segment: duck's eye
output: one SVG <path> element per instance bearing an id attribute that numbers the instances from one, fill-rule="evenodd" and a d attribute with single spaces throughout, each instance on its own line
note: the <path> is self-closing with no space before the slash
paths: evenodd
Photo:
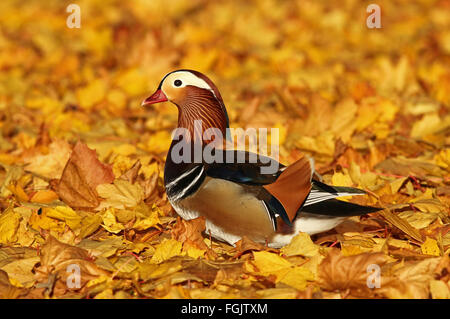
<path id="1" fill-rule="evenodd" d="M 182 81 L 178 79 L 174 81 L 174 85 L 177 87 L 180 87 L 182 85 Z"/>

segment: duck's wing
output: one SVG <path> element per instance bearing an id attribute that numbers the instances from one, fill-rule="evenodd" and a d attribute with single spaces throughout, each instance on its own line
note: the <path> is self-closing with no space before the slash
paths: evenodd
<path id="1" fill-rule="evenodd" d="M 272 158 L 245 151 L 237 150 L 225 150 L 223 157 L 223 161 L 219 162 L 214 162 L 210 164 L 205 164 L 206 170 L 206 174 L 211 177 L 223 179 L 246 185 L 264 185 L 274 183 L 281 173 L 285 166 Z"/>
<path id="2" fill-rule="evenodd" d="M 279 215 L 289 226 L 296 215 L 298 210 L 301 208 L 311 189 L 311 180 L 313 169 L 311 161 L 304 157 L 287 167 L 268 157 L 257 155 L 256 158 L 254 153 L 242 151 L 230 150 L 227 156 L 239 156 L 244 160 L 226 161 L 223 163 L 216 163 L 208 164 L 205 170 L 207 176 L 224 179 L 245 185 L 258 186 L 259 196 L 264 202 L 272 216 L 275 218 Z"/>

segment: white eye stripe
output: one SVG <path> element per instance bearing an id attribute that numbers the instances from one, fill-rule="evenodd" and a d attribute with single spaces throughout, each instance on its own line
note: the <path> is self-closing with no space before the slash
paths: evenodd
<path id="1" fill-rule="evenodd" d="M 177 72 L 170 73 L 164 81 L 166 80 L 170 80 L 171 82 L 171 86 L 175 88 L 179 88 L 184 87 L 189 85 L 191 86 L 195 86 L 199 88 L 206 89 L 212 92 L 217 99 L 217 97 L 215 94 L 213 89 L 209 86 L 207 82 L 188 71 L 175 71 Z M 175 83 L 176 80 L 179 80 L 183 83 L 179 86 L 176 86 Z"/>

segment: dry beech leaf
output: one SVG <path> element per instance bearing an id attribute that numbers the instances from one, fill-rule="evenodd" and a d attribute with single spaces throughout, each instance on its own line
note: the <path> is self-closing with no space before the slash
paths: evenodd
<path id="1" fill-rule="evenodd" d="M 364 293 L 365 294 L 371 293 L 367 285 L 367 281 L 368 277 L 371 273 L 367 270 L 369 265 L 376 265 L 381 267 L 388 262 L 388 257 L 381 253 L 365 253 L 349 256 L 343 256 L 340 251 L 336 249 L 331 249 L 326 257 L 319 266 L 318 275 L 320 284 L 323 289 L 331 291 L 343 291 L 348 289 Z"/>
<path id="2" fill-rule="evenodd" d="M 23 290 L 12 285 L 9 280 L 7 272 L 4 271 L 0 269 L 0 299 L 13 299 L 17 298 L 22 294 L 24 293 Z"/>
<path id="3" fill-rule="evenodd" d="M 309 235 L 305 233 L 300 233 L 292 238 L 291 242 L 287 245 L 281 248 L 281 252 L 287 256 L 292 256 L 299 255 L 307 257 L 312 257 L 319 253 L 320 246 L 313 243 Z"/>
<path id="4" fill-rule="evenodd" d="M 233 257 L 237 257 L 248 251 L 256 251 L 271 250 L 275 252 L 277 250 L 271 249 L 261 244 L 255 242 L 250 239 L 246 236 L 242 236 L 244 237 L 237 242 L 236 243 L 236 248 L 237 254 Z"/>
<path id="5" fill-rule="evenodd" d="M 163 241 L 157 246 L 155 251 L 151 259 L 151 262 L 156 263 L 160 263 L 173 257 L 182 255 L 182 243 L 174 239 L 167 239 Z"/>
<path id="6" fill-rule="evenodd" d="M 90 256 L 87 250 L 66 244 L 60 242 L 52 236 L 49 237 L 41 248 L 40 265 L 36 270 L 36 277 L 39 282 L 44 283 L 48 281 L 51 274 L 58 274 L 58 280 L 60 293 L 64 293 L 68 288 L 66 283 L 68 276 L 72 274 L 69 267 L 77 267 L 80 271 L 80 286 L 82 287 L 90 280 L 100 276 L 108 276 L 109 273 L 99 268 L 94 262 L 94 258 Z"/>
<path id="7" fill-rule="evenodd" d="M 384 209 L 381 213 L 386 219 L 387 221 L 407 234 L 416 240 L 420 242 L 424 241 L 423 240 L 422 236 L 418 230 L 410 225 L 407 221 L 399 217 L 393 213 L 388 209 Z"/>
<path id="8" fill-rule="evenodd" d="M 113 184 L 106 183 L 98 185 L 96 189 L 99 196 L 105 198 L 95 210 L 101 210 L 105 208 L 116 208 L 120 209 L 131 208 L 136 206 L 140 204 L 144 198 L 144 192 L 142 188 L 139 184 L 132 184 L 128 181 L 121 179 L 116 179 Z"/>
<path id="9" fill-rule="evenodd" d="M 206 245 L 204 241 L 202 233 L 206 229 L 205 222 L 205 218 L 201 217 L 190 220 L 185 220 L 178 217 L 177 222 L 171 231 L 172 237 L 176 240 L 183 242 L 188 242 L 192 245 L 198 248 L 205 249 Z"/>
<path id="10" fill-rule="evenodd" d="M 21 218 L 20 214 L 9 208 L 3 212 L 0 216 L 0 244 L 7 244 L 15 242 L 17 239 L 17 232 Z"/>
<path id="11" fill-rule="evenodd" d="M 100 202 L 96 191 L 96 187 L 101 184 L 110 183 L 114 182 L 114 176 L 111 167 L 100 162 L 95 151 L 88 148 L 86 144 L 78 141 L 73 150 L 68 162 L 65 167 L 60 180 L 55 184 L 55 189 L 60 198 L 71 207 L 76 208 L 96 208 Z"/>
<path id="12" fill-rule="evenodd" d="M 281 282 L 300 290 L 304 290 L 306 288 L 307 282 L 314 280 L 314 275 L 308 268 L 295 265 L 282 257 L 270 252 L 262 251 L 253 251 L 254 261 L 249 263 L 246 268 L 251 271 L 253 264 L 256 268 L 256 273 L 259 273 L 264 276 L 273 276 L 275 282 Z"/>
<path id="13" fill-rule="evenodd" d="M 131 183 L 132 185 L 136 181 L 139 171 L 142 166 L 140 160 L 137 160 L 129 170 L 119 177 L 119 178 L 127 181 Z"/>
<path id="14" fill-rule="evenodd" d="M 382 276 L 381 286 L 379 290 L 388 298 L 399 299 L 424 299 L 429 297 L 430 287 L 430 281 L 432 280 L 441 258 L 428 258 L 421 261 L 411 261 L 404 264 L 397 268 L 392 276 L 385 278 Z"/>

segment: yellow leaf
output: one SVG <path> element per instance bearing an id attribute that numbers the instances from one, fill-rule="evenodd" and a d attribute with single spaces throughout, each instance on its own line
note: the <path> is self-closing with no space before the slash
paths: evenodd
<path id="1" fill-rule="evenodd" d="M 150 215 L 143 218 L 140 218 L 134 223 L 133 228 L 137 230 L 145 230 L 151 227 L 155 227 L 156 225 L 160 223 L 159 214 L 159 208 L 157 209 L 152 209 Z"/>
<path id="2" fill-rule="evenodd" d="M 103 223 L 102 227 L 103 227 L 108 231 L 112 233 L 116 234 L 123 230 L 124 226 L 121 224 L 117 222 L 116 217 L 114 213 L 115 212 L 114 208 L 110 208 L 106 210 L 102 216 Z"/>
<path id="3" fill-rule="evenodd" d="M 335 149 L 334 134 L 330 132 L 324 132 L 315 138 L 308 136 L 301 136 L 296 142 L 296 146 L 303 150 L 312 151 L 322 155 L 333 156 Z"/>
<path id="4" fill-rule="evenodd" d="M 188 256 L 192 258 L 196 259 L 203 256 L 205 254 L 206 250 L 200 249 L 197 248 L 192 246 L 188 246 L 186 250 L 185 251 L 187 255 Z"/>
<path id="5" fill-rule="evenodd" d="M 414 123 L 414 124 L 411 131 L 411 137 L 415 138 L 419 138 L 428 135 L 432 134 L 443 128 L 444 125 L 443 122 L 437 113 L 433 113 L 425 115 L 421 120 L 420 120 Z"/>
<path id="6" fill-rule="evenodd" d="M 91 287 L 96 285 L 102 283 L 106 282 L 111 281 L 111 278 L 103 275 L 98 276 L 98 277 L 88 281 L 86 285 L 86 287 Z"/>
<path id="7" fill-rule="evenodd" d="M 134 154 L 136 154 L 137 149 L 136 146 L 135 146 L 131 144 L 121 144 L 112 148 L 112 152 L 118 154 L 122 155 L 127 156 Z"/>
<path id="8" fill-rule="evenodd" d="M 281 249 L 282 254 L 288 256 L 292 256 L 299 255 L 307 257 L 311 257 L 318 254 L 320 246 L 313 243 L 309 235 L 302 232 L 297 235 L 293 237 L 290 243 L 282 248 Z"/>
<path id="9" fill-rule="evenodd" d="M 402 177 L 404 178 L 399 178 L 390 183 L 391 190 L 392 194 L 396 194 L 402 186 L 407 179 L 409 179 L 406 177 Z"/>
<path id="10" fill-rule="evenodd" d="M 257 251 L 253 252 L 254 258 L 254 265 L 258 268 L 260 272 L 266 275 L 273 274 L 279 278 L 284 276 L 286 272 L 288 272 L 290 268 L 294 266 L 290 262 L 276 254 L 264 251 Z"/>
<path id="11" fill-rule="evenodd" d="M 86 249 L 91 254 L 96 257 L 101 256 L 106 258 L 111 256 L 115 254 L 119 248 L 123 247 L 123 241 L 122 237 L 118 236 L 110 236 L 105 239 L 100 241 L 98 241 L 89 239 L 85 239 L 80 242 L 77 246 L 81 248 Z"/>
<path id="12" fill-rule="evenodd" d="M 66 163 L 68 160 L 72 151 L 72 149 L 69 143 L 63 140 L 59 139 L 55 139 L 49 146 L 48 154 L 38 154 L 30 157 L 26 157 L 24 160 L 26 164 L 26 170 L 43 176 L 49 178 L 60 178 Z M 73 126 L 73 122 L 72 118 L 70 122 Z"/>
<path id="13" fill-rule="evenodd" d="M 8 244 L 16 242 L 17 238 L 16 234 L 20 223 L 21 215 L 11 209 L 6 209 L 0 216 L 0 244 Z"/>
<path id="14" fill-rule="evenodd" d="M 120 110 L 124 108 L 125 108 L 127 99 L 126 95 L 120 90 L 115 89 L 111 89 L 113 90 L 108 91 L 106 98 L 107 98 L 108 102 L 116 106 Z"/>
<path id="15" fill-rule="evenodd" d="M 432 223 L 439 217 L 439 213 L 428 213 L 416 211 L 408 210 L 399 213 L 398 216 L 405 220 L 412 226 L 417 229 L 422 229 L 427 227 Z"/>
<path id="16" fill-rule="evenodd" d="M 280 282 L 284 283 L 295 288 L 300 290 L 304 290 L 306 288 L 307 282 L 307 281 L 311 281 L 314 280 L 314 276 L 312 272 L 308 269 L 304 267 L 298 267 L 298 266 L 291 269 L 281 278 L 280 277 Z"/>
<path id="17" fill-rule="evenodd" d="M 172 136 L 166 131 L 158 131 L 158 132 L 151 136 L 146 143 L 141 143 L 137 146 L 147 151 L 153 153 L 166 153 L 169 148 L 172 141 Z"/>
<path id="18" fill-rule="evenodd" d="M 343 256 L 347 256 L 358 255 L 364 252 L 359 246 L 355 245 L 343 244 L 342 247 L 341 252 Z"/>
<path id="19" fill-rule="evenodd" d="M 384 210 L 380 212 L 387 220 L 387 221 L 401 230 L 413 238 L 420 242 L 424 242 L 421 234 L 416 228 L 411 226 L 407 221 L 399 217 L 388 209 L 384 209 Z"/>
<path id="20" fill-rule="evenodd" d="M 431 280 L 430 283 L 430 289 L 431 295 L 433 299 L 450 299 L 450 291 L 449 287 L 444 281 L 436 280 Z"/>
<path id="21" fill-rule="evenodd" d="M 173 239 L 166 239 L 156 247 L 154 254 L 151 259 L 151 262 L 156 263 L 160 263 L 171 258 L 172 257 L 177 256 L 182 254 L 182 243 Z"/>
<path id="22" fill-rule="evenodd" d="M 105 83 L 103 79 L 96 79 L 88 84 L 88 85 L 77 90 L 76 93 L 79 104 L 82 108 L 89 110 L 96 104 L 100 102 L 105 96 L 106 91 L 106 87 Z"/>
<path id="23" fill-rule="evenodd" d="M 58 206 L 56 207 L 48 210 L 47 212 L 47 216 L 53 218 L 63 221 L 73 230 L 74 230 L 79 227 L 82 219 L 82 217 L 76 213 L 73 209 L 67 206 Z"/>
<path id="24" fill-rule="evenodd" d="M 30 202 L 37 203 L 50 203 L 58 199 L 58 195 L 54 192 L 50 190 L 40 190 L 37 192 L 31 197 Z"/>
<path id="25" fill-rule="evenodd" d="M 48 230 L 52 230 L 58 232 L 59 232 L 63 231 L 65 226 L 63 222 L 58 222 L 58 221 L 47 216 L 47 213 L 48 209 L 44 208 L 43 209 L 36 212 L 33 212 L 29 220 L 29 225 L 34 229 L 39 231 L 42 229 Z"/>
<path id="26" fill-rule="evenodd" d="M 428 238 L 427 236 L 425 241 L 421 246 L 421 250 L 423 254 L 435 256 L 440 256 L 440 250 L 438 244 L 436 240 L 429 237 Z"/>
<path id="27" fill-rule="evenodd" d="M 139 275 L 141 279 L 146 280 L 158 278 L 166 276 L 179 271 L 183 268 L 181 260 L 177 259 L 179 260 L 170 261 L 157 265 L 153 263 L 149 263 L 148 261 L 144 261 L 144 262 L 138 265 L 139 271 Z"/>
<path id="28" fill-rule="evenodd" d="M 38 109 L 46 114 L 52 114 L 59 113 L 61 112 L 63 108 L 63 104 L 59 101 L 56 99 L 46 96 L 36 96 L 26 100 L 25 105 L 29 108 L 34 109 Z"/>
<path id="29" fill-rule="evenodd" d="M 144 197 L 144 193 L 142 187 L 138 184 L 132 184 L 127 181 L 119 179 L 115 179 L 114 184 L 102 184 L 98 185 L 96 189 L 99 196 L 105 198 L 96 209 L 99 210 L 110 207 L 121 209 L 125 209 L 127 207 L 131 208 L 136 206 L 142 201 Z"/>
<path id="30" fill-rule="evenodd" d="M 84 238 L 90 235 L 96 231 L 100 226 L 102 222 L 102 218 L 99 214 L 95 214 L 88 216 L 84 217 L 82 221 L 81 222 L 80 228 L 78 236 L 80 238 Z"/>
<path id="31" fill-rule="evenodd" d="M 37 257 L 33 257 L 22 259 L 16 260 L 9 263 L 2 267 L 1 269 L 8 273 L 8 275 L 12 283 L 16 285 L 19 284 L 20 287 L 28 287 L 32 285 L 34 281 L 34 276 L 36 276 L 32 272 L 34 265 L 40 261 L 40 256 L 35 256 Z"/>
<path id="32" fill-rule="evenodd" d="M 113 164 L 113 172 L 115 176 L 121 176 L 131 168 L 135 162 L 135 161 L 128 156 L 118 154 L 114 159 Z"/>
<path id="33" fill-rule="evenodd" d="M 148 89 L 148 80 L 147 76 L 143 72 L 138 69 L 131 69 L 119 75 L 115 83 L 127 93 L 132 96 L 136 96 L 141 94 L 145 94 Z"/>
<path id="34" fill-rule="evenodd" d="M 450 148 L 447 148 L 442 150 L 437 154 L 436 154 L 434 158 L 436 162 L 436 164 L 444 168 L 445 169 L 450 170 Z"/>
<path id="35" fill-rule="evenodd" d="M 10 193 L 14 194 L 19 201 L 26 202 L 29 200 L 28 195 L 24 192 L 23 188 L 19 185 L 17 185 L 11 184 L 6 187 L 12 192 Z"/>
<path id="36" fill-rule="evenodd" d="M 306 286 L 307 280 L 313 280 L 314 276 L 312 272 L 305 267 L 299 267 L 294 265 L 285 259 L 276 254 L 264 251 L 258 252 L 253 252 L 254 258 L 253 264 L 257 267 L 260 273 L 265 276 L 272 275 L 276 277 L 276 282 L 281 282 L 298 289 L 303 290 Z"/>
<path id="37" fill-rule="evenodd" d="M 292 299 L 297 298 L 298 294 L 297 290 L 290 288 L 271 288 L 267 289 L 257 290 L 257 295 L 264 299 Z"/>
<path id="38" fill-rule="evenodd" d="M 353 184 L 352 180 L 350 176 L 342 173 L 340 172 L 335 172 L 332 178 L 332 184 L 335 186 L 352 186 Z"/>

